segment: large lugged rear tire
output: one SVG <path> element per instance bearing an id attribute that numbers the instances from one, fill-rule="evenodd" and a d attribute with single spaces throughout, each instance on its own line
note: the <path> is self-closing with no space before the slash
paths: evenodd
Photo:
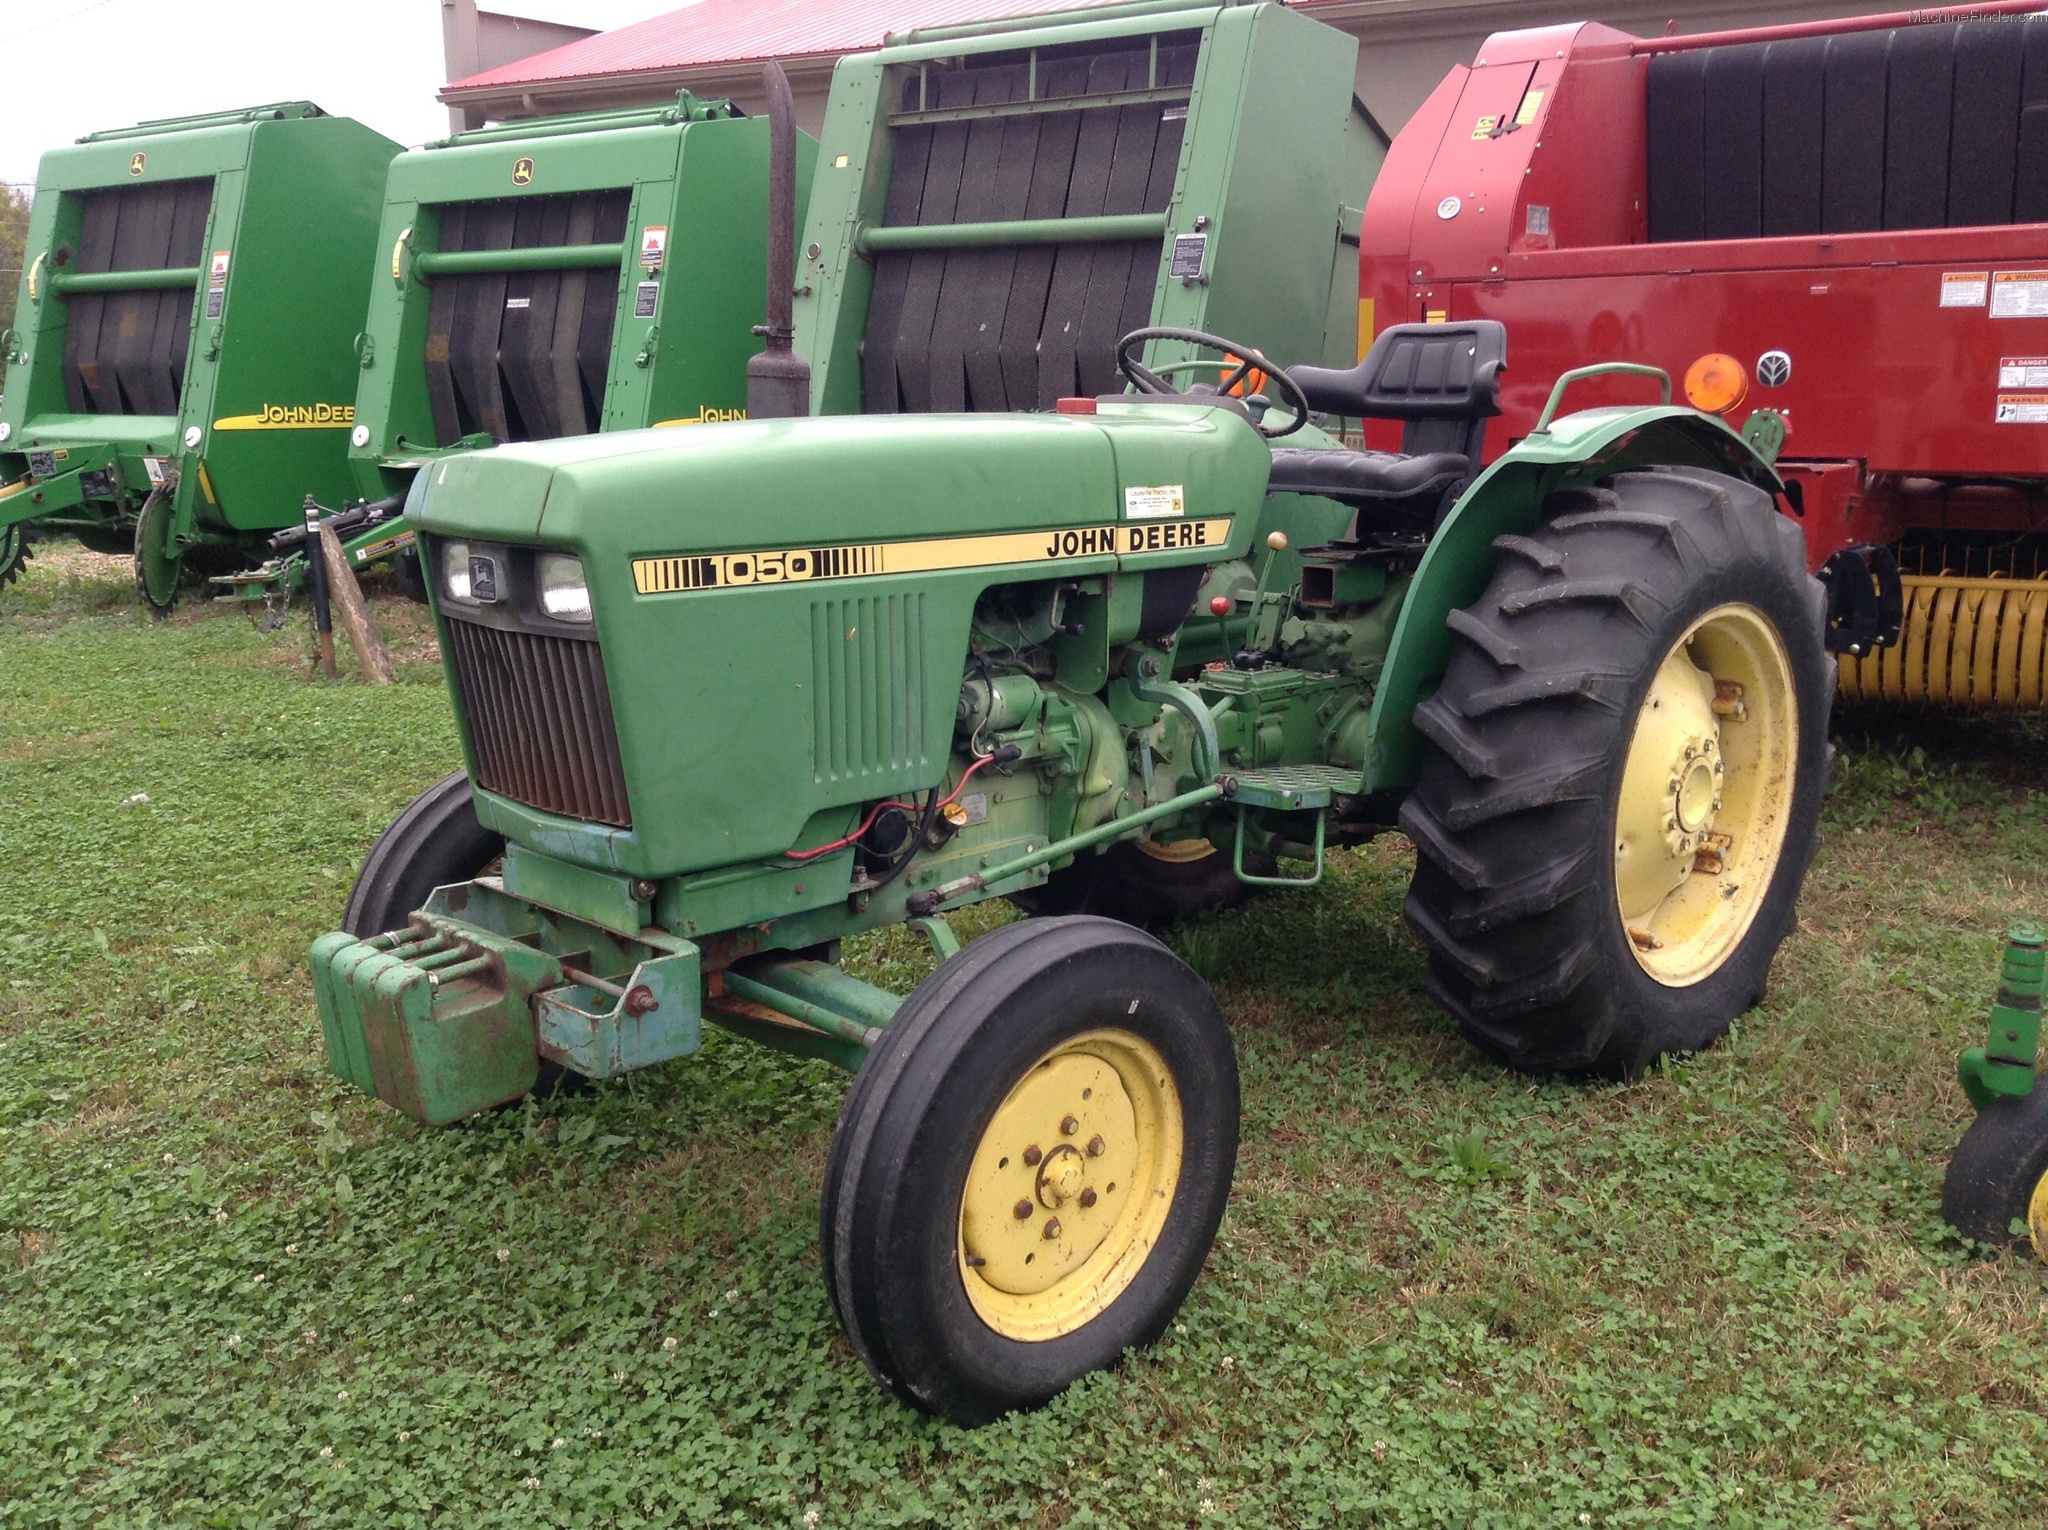
<path id="1" fill-rule="evenodd" d="M 827 1168 L 820 1247 L 828 1293 L 850 1341 L 879 1381 L 904 1400 L 970 1427 L 1045 1402 L 1075 1380 L 1160 1336 L 1200 1271 L 1228 1199 L 1238 1140 L 1238 1073 L 1227 1023 L 1202 981 L 1159 942 L 1116 921 L 1081 917 L 1024 921 L 982 937 L 925 980 L 893 1019 L 844 1103 Z"/>
<path id="2" fill-rule="evenodd" d="M 1418 856 L 1405 914 L 1429 950 L 1427 985 L 1482 1050 L 1523 1071 L 1634 1075 L 1661 1054 L 1702 1049 L 1760 997 L 1817 844 L 1819 811 L 1832 756 L 1827 734 L 1834 676 L 1822 643 L 1824 592 L 1805 572 L 1803 535 L 1755 486 L 1701 469 L 1658 468 L 1553 496 L 1532 534 L 1497 539 L 1495 574 L 1480 601 L 1450 617 L 1454 653 L 1440 689 L 1414 715 L 1425 742 L 1423 770 L 1401 816 Z"/>
<path id="3" fill-rule="evenodd" d="M 1966 1237 L 1985 1245 L 2027 1247 L 2048 1263 L 2048 1086 L 2038 1078 L 2029 1096 L 1997 1099 L 1981 1110 L 1955 1150 L 1944 1181 L 1942 1218 Z M 2015 1221 L 2027 1224 L 2025 1236 L 2012 1231 Z"/>

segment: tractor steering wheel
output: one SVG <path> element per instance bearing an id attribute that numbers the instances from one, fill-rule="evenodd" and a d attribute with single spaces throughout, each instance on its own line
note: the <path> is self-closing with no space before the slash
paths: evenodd
<path id="1" fill-rule="evenodd" d="M 1307 422 L 1309 407 L 1305 394 L 1286 372 L 1254 348 L 1206 332 L 1174 327 L 1147 327 L 1130 332 L 1119 342 L 1116 360 L 1121 373 L 1141 395 L 1186 396 L 1190 393 L 1214 393 L 1223 397 L 1244 386 L 1254 372 L 1262 373 L 1281 395 L 1281 402 L 1293 415 L 1285 428 L 1274 430 L 1255 420 L 1254 427 L 1269 442 L 1295 433 Z M 1137 360 L 1137 352 L 1145 342 L 1157 339 L 1185 342 L 1225 353 L 1222 360 L 1197 360 L 1174 363 L 1154 372 Z M 1195 384 L 1182 390 L 1161 374 L 1197 369 L 1210 367 L 1226 374 L 1215 385 Z"/>

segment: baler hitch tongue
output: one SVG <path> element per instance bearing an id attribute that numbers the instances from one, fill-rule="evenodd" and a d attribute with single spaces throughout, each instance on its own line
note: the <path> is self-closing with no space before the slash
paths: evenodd
<path id="1" fill-rule="evenodd" d="M 337 1074 L 422 1122 L 440 1125 L 523 1096 L 537 1082 L 538 1062 L 531 998 L 565 981 L 560 961 L 523 943 L 448 919 L 416 913 L 408 929 L 364 939 L 337 932 L 315 942 L 310 960 L 330 1064 Z"/>

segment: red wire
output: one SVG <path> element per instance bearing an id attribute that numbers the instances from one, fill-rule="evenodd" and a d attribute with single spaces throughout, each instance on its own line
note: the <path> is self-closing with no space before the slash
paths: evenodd
<path id="1" fill-rule="evenodd" d="M 974 774 L 995 760 L 995 753 L 978 757 L 963 774 L 953 790 L 940 804 L 942 808 L 956 800 Z"/>
<path id="2" fill-rule="evenodd" d="M 890 801 L 878 804 L 857 829 L 847 836 L 822 846 L 806 850 L 791 850 L 783 852 L 786 858 L 801 860 L 813 859 L 846 847 L 864 835 L 883 811 L 892 808 L 913 812 L 917 810 L 914 804 Z"/>
<path id="3" fill-rule="evenodd" d="M 783 852 L 785 858 L 807 861 L 839 850 L 855 842 L 864 835 L 883 811 L 894 808 L 909 812 L 919 811 L 914 804 L 888 801 L 876 805 L 857 829 L 847 836 L 824 845 L 805 850 L 791 850 Z M 993 761 L 995 757 L 993 753 L 980 757 L 965 771 L 951 793 L 938 804 L 942 808 L 956 800 L 970 779 L 982 768 Z"/>

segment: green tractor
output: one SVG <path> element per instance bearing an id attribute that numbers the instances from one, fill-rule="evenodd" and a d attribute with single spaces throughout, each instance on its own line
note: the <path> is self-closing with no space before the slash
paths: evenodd
<path id="1" fill-rule="evenodd" d="M 820 1256 L 833 1308 L 874 1376 L 903 1400 L 969 1425 L 1037 1404 L 1163 1331 L 1198 1275 L 1231 1192 L 1240 1092 L 1230 1028 L 1204 982 L 1151 934 L 1095 912 L 1125 895 L 1171 913 L 1249 886 L 1317 882 L 1329 851 L 1399 827 L 1418 849 L 1407 918 L 1429 952 L 1429 984 L 1476 1045 L 1518 1069 L 1631 1075 L 1660 1054 L 1703 1048 L 1760 995 L 1811 857 L 1829 760 L 1824 606 L 1770 466 L 1717 420 L 1664 403 L 1557 415 L 1568 373 L 1534 433 L 1479 472 L 1507 343 L 1494 323 L 1389 326 L 1356 365 L 1330 365 L 1331 257 L 1274 232 L 1288 184 L 1211 116 L 1284 45 L 1321 47 L 1338 104 L 1322 113 L 1290 71 L 1302 145 L 1347 133 L 1349 42 L 1272 4 L 1121 12 L 968 38 L 948 32 L 840 66 L 801 260 L 794 352 L 776 316 L 747 421 L 503 447 L 435 461 L 411 502 L 468 765 L 417 800 L 370 852 L 341 930 L 315 943 L 311 964 L 332 1067 L 417 1120 L 450 1123 L 567 1075 L 600 1080 L 698 1051 L 705 1023 L 854 1072 L 825 1175 Z M 844 937 L 908 921 L 943 960 L 908 999 L 860 982 L 835 961 Z M 1147 130 L 1131 206 L 1076 201 L 1091 111 Z M 1048 911 L 960 946 L 947 914 L 998 896 Z M 1066 199 L 960 211 L 961 186 L 1033 188 L 1052 147 Z M 1271 327 L 1228 336 L 1173 322 L 1173 304 L 1209 304 Z M 1285 289 L 1256 288 L 1259 242 L 1318 269 Z M 1346 446 L 1343 421 L 1404 421 L 1400 454 Z M 1046 76 L 1081 58 L 1077 87 L 1048 101 Z M 1336 195 L 1300 215 L 1312 231 L 1347 205 Z"/>

